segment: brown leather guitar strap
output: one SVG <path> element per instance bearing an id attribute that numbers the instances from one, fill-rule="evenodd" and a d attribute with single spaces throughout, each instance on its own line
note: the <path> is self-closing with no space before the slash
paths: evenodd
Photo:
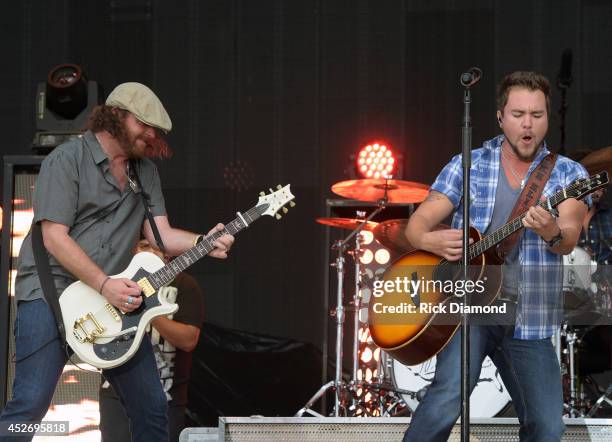
<path id="1" fill-rule="evenodd" d="M 536 205 L 550 176 L 555 164 L 557 157 L 556 153 L 549 153 L 531 174 L 527 183 L 523 189 L 509 217 L 507 223 L 524 213 L 532 206 Z M 504 259 L 516 244 L 523 230 L 521 229 L 511 235 L 499 244 L 497 248 L 497 253 L 500 258 Z M 500 166 L 500 173 L 504 173 L 503 169 Z"/>

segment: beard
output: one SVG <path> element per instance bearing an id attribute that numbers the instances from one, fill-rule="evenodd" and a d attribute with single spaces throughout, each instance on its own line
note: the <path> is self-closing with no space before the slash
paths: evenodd
<path id="1" fill-rule="evenodd" d="M 156 142 L 156 138 L 145 135 L 130 136 L 124 129 L 124 134 L 118 140 L 119 144 L 126 155 L 129 159 L 139 159 L 148 156 L 148 153 L 152 151 Z"/>
<path id="2" fill-rule="evenodd" d="M 534 150 L 530 155 L 526 155 L 521 152 L 516 144 L 507 137 L 506 136 L 506 141 L 507 141 L 512 151 L 520 160 L 525 161 L 533 161 L 535 158 L 538 152 L 542 146 L 544 141 L 543 139 L 539 141 Z"/>
<path id="3" fill-rule="evenodd" d="M 172 157 L 172 151 L 164 138 L 158 135 L 151 136 L 147 134 L 143 134 L 132 136 L 131 137 L 124 125 L 122 133 L 117 138 L 118 143 L 126 155 L 129 159 L 156 158 L 166 159 Z"/>
<path id="4" fill-rule="evenodd" d="M 128 141 L 124 143 L 120 143 L 123 150 L 126 155 L 129 159 L 139 159 L 145 157 L 146 147 L 146 143 L 143 148 L 142 144 L 136 143 L 140 140 L 144 142 L 139 136 L 132 141 Z"/>

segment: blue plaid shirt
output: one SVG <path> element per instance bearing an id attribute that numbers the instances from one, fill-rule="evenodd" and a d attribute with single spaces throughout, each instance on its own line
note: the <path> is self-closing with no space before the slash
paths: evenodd
<path id="1" fill-rule="evenodd" d="M 606 202 L 601 202 L 595 213 L 589 222 L 588 229 L 582 231 L 578 245 L 586 248 L 592 252 L 594 257 L 599 264 L 607 265 L 612 264 L 612 211 Z"/>
<path id="2" fill-rule="evenodd" d="M 529 229 L 523 229 L 519 242 L 519 263 L 521 267 L 521 275 L 519 283 L 519 297 L 515 325 L 514 337 L 520 339 L 543 339 L 552 336 L 558 328 L 563 310 L 561 286 L 563 274 L 562 269 L 562 257 L 549 251 L 547 245 L 539 236 Z M 481 232 L 485 232 L 491 221 L 493 212 L 500 165 L 501 147 L 505 137 L 501 135 L 493 139 L 486 141 L 481 148 L 472 151 L 472 163 L 470 173 L 470 224 Z M 446 195 L 453 204 L 456 210 L 453 217 L 452 228 L 461 229 L 463 224 L 462 191 L 463 184 L 461 155 L 455 155 L 439 174 L 431 189 Z M 558 156 L 555 166 L 542 194 L 545 198 L 568 186 L 577 178 L 588 177 L 586 170 L 579 164 L 563 156 Z M 528 172 L 526 179 L 549 152 L 544 142 Z"/>

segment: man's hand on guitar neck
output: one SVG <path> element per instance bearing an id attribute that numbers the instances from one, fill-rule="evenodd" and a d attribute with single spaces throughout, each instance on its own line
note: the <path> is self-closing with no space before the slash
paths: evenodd
<path id="1" fill-rule="evenodd" d="M 234 237 L 228 234 L 224 234 L 216 240 L 213 244 L 216 247 L 208 255 L 215 258 L 226 259 L 231 248 L 234 242 Z M 219 223 L 208 232 L 207 237 L 217 232 L 222 232 L 225 228 L 224 224 Z"/>
<path id="2" fill-rule="evenodd" d="M 555 219 L 550 213 L 540 206 L 530 207 L 522 221 L 524 226 L 539 235 L 544 241 L 548 242 L 562 231 L 562 239 L 549 250 L 561 255 L 570 253 L 577 244 L 582 226 L 583 220 L 587 212 L 587 205 L 583 202 L 571 198 L 564 201 L 557 206 L 559 216 Z"/>
<path id="3" fill-rule="evenodd" d="M 154 219 L 164 244 L 166 248 L 166 252 L 171 256 L 177 256 L 194 246 L 196 241 L 200 239 L 200 235 L 183 230 L 171 227 L 166 216 L 156 216 Z M 213 244 L 214 248 L 208 255 L 215 258 L 224 259 L 228 257 L 228 253 L 234 242 L 234 237 L 228 234 L 224 234 L 215 240 Z M 145 220 L 143 227 L 143 234 L 150 244 L 155 244 L 156 240 L 148 220 Z M 222 232 L 225 228 L 224 224 L 219 223 L 208 232 L 207 236 L 217 232 Z"/>
<path id="4" fill-rule="evenodd" d="M 535 206 L 529 208 L 523 219 L 523 225 L 528 228 L 548 242 L 555 236 L 560 233 L 560 229 L 556 222 L 555 218 L 547 211 L 543 207 Z"/>

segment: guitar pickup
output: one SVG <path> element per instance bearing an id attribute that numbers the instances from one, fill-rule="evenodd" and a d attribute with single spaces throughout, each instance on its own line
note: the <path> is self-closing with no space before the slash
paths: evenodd
<path id="1" fill-rule="evenodd" d="M 116 322 L 121 322 L 121 319 L 118 314 L 114 307 L 110 303 L 106 303 L 105 306 L 105 307 L 107 310 L 111 315 Z"/>
<path id="2" fill-rule="evenodd" d="M 146 277 L 144 277 L 137 281 L 137 283 L 141 288 L 145 296 L 149 297 L 155 293 L 155 289 L 154 288 L 150 282 Z"/>
<path id="3" fill-rule="evenodd" d="M 82 317 L 75 321 L 73 328 L 73 333 L 75 337 L 79 342 L 84 343 L 94 343 L 95 339 L 105 331 L 105 328 L 95 319 L 94 315 L 90 312 Z"/>

